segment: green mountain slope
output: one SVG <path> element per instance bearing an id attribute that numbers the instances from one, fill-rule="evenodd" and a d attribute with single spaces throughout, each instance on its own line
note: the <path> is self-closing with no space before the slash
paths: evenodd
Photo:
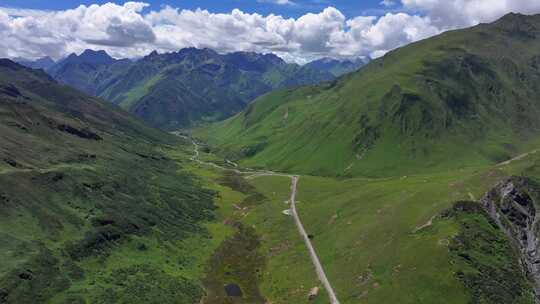
<path id="1" fill-rule="evenodd" d="M 229 158 L 240 159 L 246 166 L 262 166 L 297 172 L 331 175 L 363 175 L 382 176 L 441 170 L 469 165 L 493 164 L 507 159 L 531 147 L 537 142 L 540 129 L 540 16 L 527 16 L 511 14 L 492 24 L 484 24 L 468 29 L 450 32 L 398 49 L 371 63 L 359 71 L 345 76 L 330 84 L 278 91 L 261 97 L 243 112 L 228 120 L 196 132 Z"/>
<path id="2" fill-rule="evenodd" d="M 191 263 L 179 244 L 184 238 L 208 235 L 201 222 L 212 218 L 213 192 L 203 189 L 193 176 L 181 171 L 176 163 L 161 152 L 179 144 L 176 139 L 165 133 L 150 128 L 114 106 L 57 83 L 42 71 L 25 68 L 8 60 L 0 60 L 0 191 L 0 303 L 196 303 L 203 294 L 200 284 L 177 263 Z M 120 262 L 108 263 L 107 257 L 119 254 L 123 257 Z"/>

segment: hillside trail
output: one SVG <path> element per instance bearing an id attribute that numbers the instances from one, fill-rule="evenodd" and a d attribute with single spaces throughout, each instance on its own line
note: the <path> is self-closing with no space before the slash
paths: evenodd
<path id="1" fill-rule="evenodd" d="M 513 158 L 506 161 L 504 161 L 496 165 L 497 166 L 505 166 L 511 164 L 512 162 L 520 160 L 525 158 L 529 156 L 530 155 L 537 153 L 540 149 L 536 149 L 529 152 L 519 155 L 518 156 Z"/>
<path id="2" fill-rule="evenodd" d="M 315 268 L 318 278 L 327 292 L 331 304 L 339 304 L 337 297 L 331 284 L 327 277 L 323 267 L 307 233 L 298 214 L 296 207 L 296 198 L 299 176 L 271 171 L 260 171 L 248 169 L 240 170 L 238 165 L 230 160 L 226 160 L 226 162 L 235 168 L 229 168 L 210 162 L 204 161 L 200 159 L 200 146 L 194 139 L 183 135 L 178 132 L 172 132 L 175 135 L 191 141 L 194 147 L 194 153 L 190 160 L 200 164 L 227 171 L 230 171 L 243 176 L 247 179 L 251 179 L 264 176 L 276 176 L 287 177 L 291 179 L 291 189 L 290 196 L 291 214 L 293 217 L 298 230 L 308 249 L 311 260 Z"/>

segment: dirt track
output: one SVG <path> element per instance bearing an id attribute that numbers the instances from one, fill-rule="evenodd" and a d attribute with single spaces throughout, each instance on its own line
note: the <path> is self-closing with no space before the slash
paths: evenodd
<path id="1" fill-rule="evenodd" d="M 319 279 L 324 286 L 327 292 L 329 297 L 332 304 L 340 304 L 331 285 L 326 275 L 318 257 L 309 237 L 304 228 L 296 209 L 296 198 L 297 186 L 299 178 L 298 176 L 292 176 L 291 193 L 290 200 L 292 215 L 294 219 L 301 236 L 302 236 L 309 251 L 312 262 L 316 269 L 317 275 Z"/>

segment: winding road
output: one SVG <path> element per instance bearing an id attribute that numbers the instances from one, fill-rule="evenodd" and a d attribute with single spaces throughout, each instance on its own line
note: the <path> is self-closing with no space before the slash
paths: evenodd
<path id="1" fill-rule="evenodd" d="M 297 211 L 296 206 L 296 198 L 299 176 L 287 174 L 278 173 L 271 171 L 258 171 L 246 169 L 246 171 L 242 171 L 238 169 L 238 165 L 228 160 L 227 163 L 231 164 L 234 168 L 234 169 L 221 166 L 214 163 L 200 160 L 199 144 L 193 139 L 175 132 L 173 134 L 191 141 L 194 146 L 194 155 L 189 159 L 203 165 L 210 166 L 218 169 L 231 171 L 241 175 L 248 175 L 244 177 L 248 179 L 264 176 L 279 176 L 291 178 L 291 192 L 290 197 L 291 213 L 299 232 L 307 247 L 313 264 L 316 270 L 317 275 L 327 292 L 331 304 L 339 304 L 337 297 L 328 279 L 321 263 L 308 235 L 305 230 Z"/>

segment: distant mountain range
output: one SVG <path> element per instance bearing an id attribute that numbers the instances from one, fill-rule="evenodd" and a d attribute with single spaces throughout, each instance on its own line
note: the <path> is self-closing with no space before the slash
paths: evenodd
<path id="1" fill-rule="evenodd" d="M 136 61 L 126 59 L 116 60 L 103 51 L 86 50 L 80 55 L 72 54 L 52 65 L 41 62 L 20 62 L 26 66 L 44 68 L 51 76 L 62 83 L 72 86 L 92 95 L 100 97 L 116 104 L 140 117 L 153 126 L 169 130 L 187 127 L 204 122 L 210 122 L 226 118 L 242 110 L 255 98 L 272 90 L 312 84 L 333 80 L 335 76 L 360 66 L 359 62 L 345 62 L 325 60 L 305 66 L 286 62 L 276 55 L 241 52 L 221 54 L 209 49 L 186 48 L 177 52 L 161 54 L 154 52 Z"/>
<path id="2" fill-rule="evenodd" d="M 14 59 L 14 61 L 24 66 L 35 69 L 42 69 L 46 70 L 50 68 L 56 64 L 54 60 L 49 57 L 43 57 L 36 60 L 29 60 L 22 58 L 18 58 Z"/>
<path id="3" fill-rule="evenodd" d="M 356 71 L 368 63 L 369 63 L 370 59 L 368 58 L 362 58 L 341 60 L 330 58 L 323 58 L 318 60 L 313 61 L 305 65 L 305 66 L 313 69 L 330 73 L 337 77 L 341 76 L 348 73 Z"/>

